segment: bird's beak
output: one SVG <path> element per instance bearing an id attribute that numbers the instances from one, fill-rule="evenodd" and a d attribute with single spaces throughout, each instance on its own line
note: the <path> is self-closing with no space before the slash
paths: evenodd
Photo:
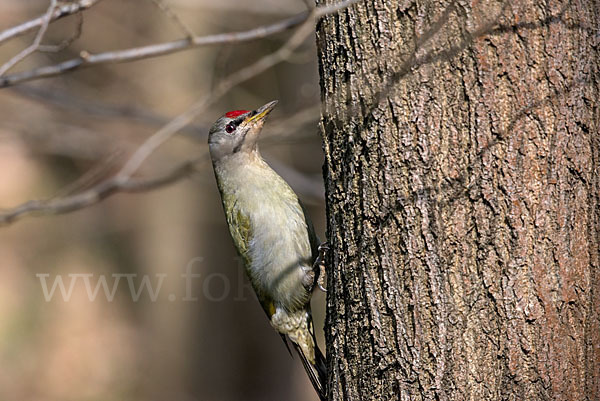
<path id="1" fill-rule="evenodd" d="M 266 104 L 263 106 L 253 111 L 249 112 L 240 126 L 245 128 L 244 131 L 244 135 L 242 140 L 245 148 L 250 149 L 255 149 L 257 141 L 267 116 L 274 108 L 278 101 L 276 100 Z"/>
<path id="2" fill-rule="evenodd" d="M 255 124 L 260 123 L 264 123 L 264 121 L 268 115 L 275 107 L 278 102 L 279 101 L 275 100 L 268 103 L 257 109 L 249 114 L 244 123 L 253 123 Z"/>

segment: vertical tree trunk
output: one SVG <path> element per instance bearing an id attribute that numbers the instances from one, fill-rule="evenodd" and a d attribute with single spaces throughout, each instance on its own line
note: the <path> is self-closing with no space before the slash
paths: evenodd
<path id="1" fill-rule="evenodd" d="M 597 0 L 490 2 L 363 0 L 343 12 L 323 18 L 317 27 L 323 109 L 322 124 L 328 209 L 328 237 L 332 250 L 328 280 L 327 344 L 331 400 L 401 399 L 406 400 L 600 400 L 600 306 L 599 247 L 600 226 L 599 41 L 600 6 Z"/>

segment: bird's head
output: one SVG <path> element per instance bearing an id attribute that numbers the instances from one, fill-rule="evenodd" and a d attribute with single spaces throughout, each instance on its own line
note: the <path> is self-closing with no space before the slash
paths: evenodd
<path id="1" fill-rule="evenodd" d="M 257 149 L 257 140 L 267 116 L 273 109 L 277 103 L 277 99 L 253 111 L 242 110 L 230 111 L 217 120 L 211 128 L 209 132 L 208 140 L 210 153 L 213 161 L 217 161 L 225 157 L 230 156 L 239 152 L 249 152 Z"/>

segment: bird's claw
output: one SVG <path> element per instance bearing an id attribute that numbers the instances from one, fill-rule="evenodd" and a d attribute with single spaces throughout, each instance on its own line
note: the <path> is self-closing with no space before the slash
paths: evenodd
<path id="1" fill-rule="evenodd" d="M 330 248 L 329 247 L 327 242 L 324 242 L 318 246 L 318 255 L 313 265 L 313 270 L 315 273 L 315 278 L 316 284 L 321 291 L 327 292 L 326 288 L 326 274 L 325 261 L 326 255 Z"/>

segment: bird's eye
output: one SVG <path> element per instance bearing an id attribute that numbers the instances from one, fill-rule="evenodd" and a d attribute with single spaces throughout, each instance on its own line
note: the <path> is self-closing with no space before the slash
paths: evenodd
<path id="1" fill-rule="evenodd" d="M 236 129 L 235 125 L 234 125 L 230 123 L 231 124 L 227 124 L 225 129 L 227 133 L 232 133 Z"/>

